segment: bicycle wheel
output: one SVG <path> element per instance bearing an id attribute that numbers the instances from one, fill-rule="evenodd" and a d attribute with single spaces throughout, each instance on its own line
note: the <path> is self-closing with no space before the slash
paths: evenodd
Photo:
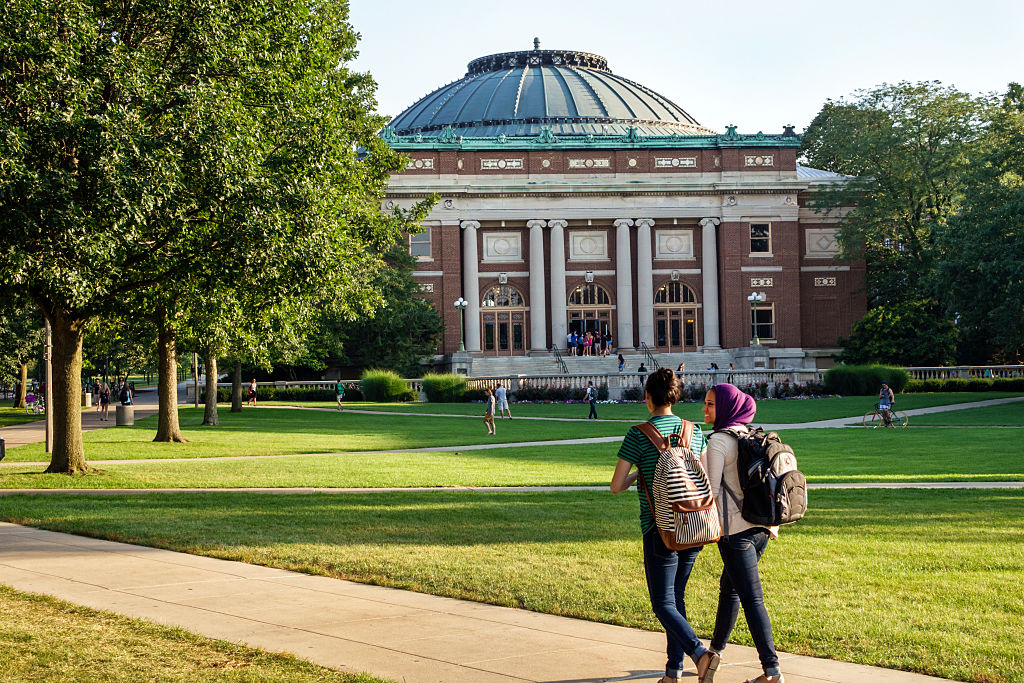
<path id="1" fill-rule="evenodd" d="M 863 416 L 862 421 L 863 426 L 870 428 L 875 428 L 883 424 L 880 414 L 876 411 L 869 411 Z"/>
<path id="2" fill-rule="evenodd" d="M 908 426 L 909 422 L 909 418 L 905 412 L 892 412 L 892 421 L 891 423 L 893 427 L 897 427 L 904 428 Z"/>

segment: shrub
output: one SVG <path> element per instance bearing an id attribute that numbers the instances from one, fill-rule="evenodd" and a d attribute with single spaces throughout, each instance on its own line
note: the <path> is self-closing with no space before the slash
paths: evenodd
<path id="1" fill-rule="evenodd" d="M 910 379 L 904 389 L 903 393 L 922 393 L 926 391 L 925 386 L 925 381 L 922 380 Z"/>
<path id="2" fill-rule="evenodd" d="M 1024 391 L 1024 377 L 1019 377 L 1017 378 L 998 378 L 993 381 L 993 389 L 999 391 L 1012 391 L 1019 392 Z"/>
<path id="3" fill-rule="evenodd" d="M 882 383 L 887 382 L 894 392 L 901 393 L 911 377 L 904 369 L 892 366 L 874 365 L 838 365 L 826 371 L 824 378 L 824 386 L 829 393 L 844 395 L 872 395 L 877 393 Z"/>
<path id="4" fill-rule="evenodd" d="M 485 389 L 477 389 L 467 388 L 462 397 L 462 402 L 481 402 L 487 399 L 486 398 Z"/>
<path id="5" fill-rule="evenodd" d="M 640 401 L 644 400 L 642 387 L 637 386 L 632 386 L 623 390 L 621 396 L 622 400 L 627 401 Z"/>
<path id="6" fill-rule="evenodd" d="M 415 392 L 410 389 L 405 381 L 396 372 L 388 370 L 371 370 L 365 370 L 361 378 L 362 393 L 366 400 L 380 402 L 402 402 L 414 400 L 418 397 Z"/>
<path id="7" fill-rule="evenodd" d="M 979 378 L 969 379 L 966 390 L 972 392 L 979 392 L 990 391 L 994 389 L 994 382 L 990 379 Z"/>
<path id="8" fill-rule="evenodd" d="M 966 391 L 969 384 L 968 380 L 964 379 L 947 379 L 943 385 L 942 390 L 948 392 L 962 392 Z"/>
<path id="9" fill-rule="evenodd" d="M 467 389 L 466 376 L 457 374 L 451 374 L 429 373 L 424 375 L 422 385 L 423 390 L 429 402 L 458 402 L 463 400 Z"/>

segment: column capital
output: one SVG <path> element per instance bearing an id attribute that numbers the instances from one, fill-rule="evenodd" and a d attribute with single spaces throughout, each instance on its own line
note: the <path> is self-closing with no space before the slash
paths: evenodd
<path id="1" fill-rule="evenodd" d="M 554 219 L 547 222 L 548 226 L 552 228 L 564 228 L 568 226 L 568 221 L 564 219 Z"/>
<path id="2" fill-rule="evenodd" d="M 538 219 L 535 219 L 526 221 L 526 226 L 531 229 L 536 228 L 543 228 L 547 225 L 547 221 Z"/>
<path id="3" fill-rule="evenodd" d="M 469 220 L 460 222 L 460 227 L 464 229 L 477 229 L 481 227 L 479 221 Z"/>
<path id="4" fill-rule="evenodd" d="M 718 226 L 721 222 L 720 218 L 714 217 L 707 217 L 700 220 L 700 224 L 703 228 L 709 225 Z"/>
<path id="5" fill-rule="evenodd" d="M 649 228 L 655 226 L 655 220 L 652 218 L 640 218 L 635 220 L 635 226 L 640 227 L 645 226 Z"/>
<path id="6" fill-rule="evenodd" d="M 616 219 L 613 223 L 616 228 L 625 227 L 633 227 L 634 223 L 633 219 L 625 218 L 621 219 Z"/>

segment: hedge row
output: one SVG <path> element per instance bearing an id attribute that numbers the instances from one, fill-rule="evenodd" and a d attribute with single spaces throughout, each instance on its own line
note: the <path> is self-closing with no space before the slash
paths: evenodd
<path id="1" fill-rule="evenodd" d="M 467 390 L 466 376 L 459 374 L 451 374 L 429 373 L 423 376 L 422 388 L 429 402 L 458 402 L 463 401 Z"/>
<path id="2" fill-rule="evenodd" d="M 403 402 L 412 401 L 418 399 L 418 394 L 409 388 L 405 380 L 396 372 L 389 370 L 365 370 L 362 376 L 360 385 L 363 395 L 367 401 L 384 402 Z"/>
<path id="3" fill-rule="evenodd" d="M 973 379 L 942 379 L 910 380 L 904 389 L 904 393 L 955 392 L 972 392 L 995 391 L 1020 392 L 1024 390 L 1024 378 L 997 378 L 991 379 L 975 378 Z"/>
<path id="4" fill-rule="evenodd" d="M 286 401 L 309 402 L 334 401 L 336 394 L 333 388 L 328 389 L 299 387 L 276 387 L 260 386 L 257 391 L 257 401 Z M 359 387 L 346 385 L 344 401 L 360 401 L 364 399 Z M 231 403 L 231 389 L 226 387 L 218 387 L 218 403 Z M 243 401 L 246 401 L 247 386 L 243 385 L 242 389 Z M 200 394 L 200 401 L 205 401 L 205 389 Z"/>
<path id="5" fill-rule="evenodd" d="M 586 388 L 554 387 L 536 387 L 527 385 L 519 388 L 514 394 L 516 402 L 558 402 L 581 401 L 585 400 Z M 597 387 L 597 400 L 608 400 L 609 390 L 605 383 Z"/>
<path id="6" fill-rule="evenodd" d="M 887 383 L 894 392 L 901 393 L 910 380 L 909 374 L 903 369 L 895 366 L 873 365 L 836 365 L 825 372 L 824 379 L 824 386 L 827 393 L 842 395 L 874 395 L 878 393 L 883 382 Z"/>

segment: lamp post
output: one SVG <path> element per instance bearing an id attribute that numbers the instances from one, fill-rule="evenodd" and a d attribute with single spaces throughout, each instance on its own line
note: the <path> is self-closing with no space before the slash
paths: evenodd
<path id="1" fill-rule="evenodd" d="M 752 346 L 759 346 L 760 343 L 757 331 L 757 318 L 756 313 L 758 304 L 766 301 L 766 294 L 763 292 L 760 293 L 754 292 L 746 298 L 751 305 L 752 317 Z"/>
<path id="2" fill-rule="evenodd" d="M 461 297 L 454 302 L 455 308 L 460 312 L 460 337 L 459 352 L 465 352 L 464 335 L 464 320 L 465 310 L 468 305 L 468 301 Z"/>

